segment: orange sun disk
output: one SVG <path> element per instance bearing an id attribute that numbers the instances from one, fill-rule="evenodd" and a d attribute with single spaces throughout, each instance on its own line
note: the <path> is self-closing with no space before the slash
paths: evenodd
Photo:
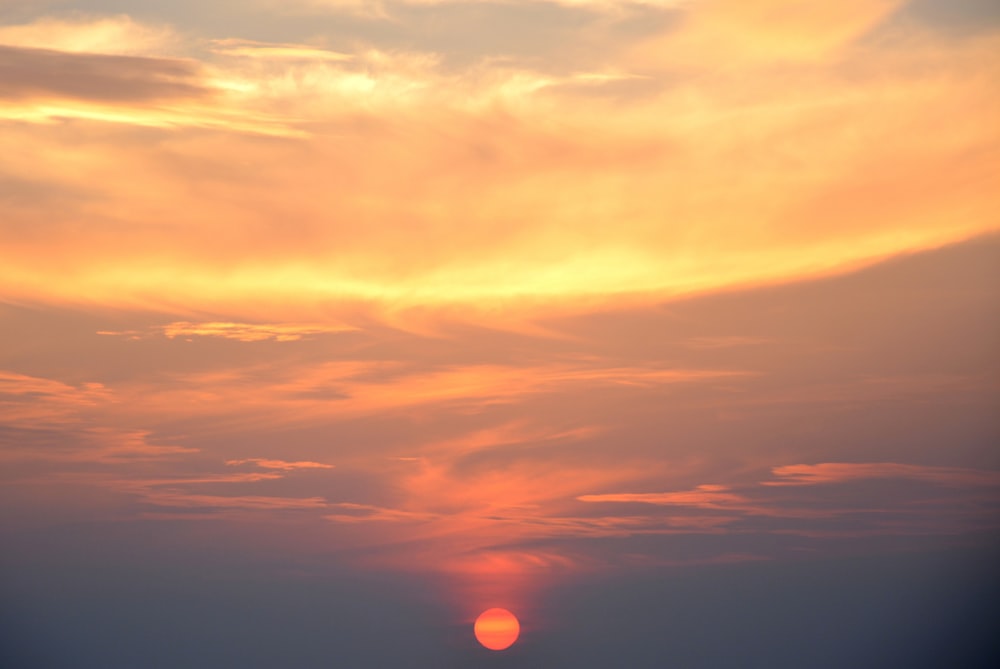
<path id="1" fill-rule="evenodd" d="M 482 612 L 475 622 L 474 630 L 477 640 L 485 647 L 492 650 L 503 650 L 509 647 L 517 640 L 520 630 L 518 619 L 508 610 L 501 608 L 492 608 Z"/>

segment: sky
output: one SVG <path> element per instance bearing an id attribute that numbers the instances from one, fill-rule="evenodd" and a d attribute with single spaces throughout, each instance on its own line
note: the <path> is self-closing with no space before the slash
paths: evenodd
<path id="1" fill-rule="evenodd" d="M 13 668 L 618 667 L 924 668 L 997 666 L 1000 533 L 1000 6 L 989 0 L 218 0 L 2 0 L 0 29 L 0 663 Z M 479 647 L 471 630 L 477 614 L 498 606 L 520 618 L 521 639 L 504 652 Z"/>

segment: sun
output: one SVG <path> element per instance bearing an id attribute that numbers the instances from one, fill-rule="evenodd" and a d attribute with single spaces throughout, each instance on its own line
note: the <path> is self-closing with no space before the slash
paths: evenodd
<path id="1" fill-rule="evenodd" d="M 520 628 L 518 619 L 508 610 L 501 608 L 492 608 L 483 612 L 475 621 L 474 632 L 477 639 L 484 647 L 497 651 L 507 649 L 518 639 Z"/>

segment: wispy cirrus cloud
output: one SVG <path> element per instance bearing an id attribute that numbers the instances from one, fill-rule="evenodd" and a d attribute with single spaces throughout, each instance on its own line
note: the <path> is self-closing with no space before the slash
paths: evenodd
<path id="1" fill-rule="evenodd" d="M 581 495 L 576 499 L 585 502 L 639 503 L 643 504 L 689 506 L 700 508 L 731 508 L 735 505 L 741 505 L 748 501 L 746 497 L 730 492 L 727 486 L 708 484 L 703 484 L 693 490 L 661 493 L 622 493 Z"/>
<path id="2" fill-rule="evenodd" d="M 807 486 L 842 483 L 875 479 L 889 480 L 893 479 L 912 480 L 945 485 L 964 486 L 1000 486 L 1000 471 L 990 471 L 953 467 L 942 467 L 908 464 L 881 462 L 883 463 L 821 463 L 813 465 L 802 464 L 781 466 L 773 469 L 776 480 L 762 482 L 762 485 L 775 486 Z"/>
<path id="3" fill-rule="evenodd" d="M 430 7 L 472 5 L 476 4 L 485 5 L 529 5 L 533 4 L 554 5 L 572 9 L 579 9 L 602 13 L 620 13 L 636 7 L 648 7 L 665 10 L 674 10 L 695 4 L 699 0 L 505 0 L 501 1 L 495 0 L 294 0 L 281 6 L 296 11 L 319 14 L 330 13 L 343 13 L 354 14 L 375 19 L 392 19 L 394 9 L 410 7 Z M 275 0 L 258 0 L 266 5 L 272 4 Z"/>
<path id="4" fill-rule="evenodd" d="M 654 493 L 614 493 L 581 495 L 575 499 L 588 504 L 628 504 L 681 509 L 717 514 L 718 526 L 730 531 L 783 535 L 861 537 L 881 532 L 887 535 L 928 535 L 984 531 L 996 526 L 995 518 L 981 507 L 1000 492 L 1000 474 L 991 471 L 894 463 L 823 463 L 815 465 L 791 465 L 772 468 L 776 479 L 735 486 L 704 484 L 691 490 Z M 629 521 L 622 529 L 633 532 L 648 532 L 663 524 L 665 516 L 655 513 L 638 515 L 642 522 Z M 876 488 L 852 488 L 854 496 L 847 498 L 835 490 L 837 484 L 845 486 L 867 482 L 880 482 Z M 771 495 L 776 487 L 788 490 L 789 494 Z M 919 487 L 903 485 L 907 482 L 919 482 Z M 927 517 L 928 509 L 934 509 L 935 516 Z"/>
<path id="5" fill-rule="evenodd" d="M 227 56 L 256 59 L 277 60 L 331 61 L 340 62 L 353 60 L 355 56 L 326 49 L 291 43 L 275 43 L 233 38 L 212 40 L 210 52 Z"/>
<path id="6" fill-rule="evenodd" d="M 0 45 L 0 96 L 15 103 L 38 101 L 46 105 L 63 98 L 98 103 L 145 103 L 175 100 L 195 100 L 209 96 L 210 90 L 201 83 L 197 64 L 187 61 L 131 56 L 69 53 L 45 49 L 12 47 Z"/>
<path id="7" fill-rule="evenodd" d="M 309 498 L 239 495 L 234 496 L 190 494 L 173 491 L 153 491 L 144 495 L 143 502 L 150 505 L 166 507 L 233 510 L 260 510 L 265 511 L 288 510 L 313 510 L 326 508 L 326 501 L 318 497 Z"/>
<path id="8" fill-rule="evenodd" d="M 281 342 L 296 341 L 310 336 L 354 331 L 358 329 L 349 325 L 285 323 L 263 324 L 220 322 L 196 322 L 178 321 L 144 331 L 133 330 L 123 331 L 100 331 L 96 334 L 108 336 L 119 336 L 138 339 L 160 333 L 168 339 L 196 337 L 215 337 L 245 342 L 252 342 L 272 340 Z"/>
<path id="9" fill-rule="evenodd" d="M 86 382 L 76 386 L 56 380 L 0 370 L 0 415 L 7 425 L 36 425 L 62 423 L 73 420 L 82 410 L 108 401 L 111 392 L 102 383 Z"/>
<path id="10" fill-rule="evenodd" d="M 423 366 L 374 359 L 318 363 L 307 368 L 279 369 L 269 367 L 178 375 L 175 382 L 150 391 L 134 409 L 140 413 L 169 411 L 169 407 L 188 406 L 187 418 L 225 424 L 230 416 L 253 407 L 254 415 L 242 419 L 262 427 L 321 424 L 334 418 L 343 419 L 404 412 L 417 408 L 516 406 L 532 399 L 604 388 L 625 392 L 732 381 L 753 377 L 753 373 L 742 370 L 706 369 L 662 369 L 642 367 L 605 368 L 591 364 L 559 364 L 523 367 L 495 364 Z M 461 441 L 469 448 L 504 438 L 503 434 L 489 431 Z M 590 428 L 560 430 L 560 435 L 568 439 L 585 436 Z"/>
<path id="11" fill-rule="evenodd" d="M 111 16 L 78 16 L 74 18 L 41 17 L 29 23 L 10 25 L 0 25 L 0 45 L 75 53 L 118 55 L 128 56 L 161 55 L 181 47 L 182 39 L 173 29 L 165 25 L 157 25 L 138 21 L 124 14 Z"/>
<path id="12" fill-rule="evenodd" d="M 438 514 L 416 512 L 348 502 L 331 503 L 329 507 L 339 512 L 326 515 L 326 519 L 339 523 L 353 523 L 384 522 L 397 523 L 401 522 L 414 523 L 437 520 L 442 517 Z"/>
<path id="13" fill-rule="evenodd" d="M 260 468 L 287 471 L 302 469 L 332 469 L 335 465 L 308 461 L 298 461 L 292 462 L 281 460 L 262 458 L 245 458 L 247 459 L 227 460 L 225 464 L 231 466 L 235 466 L 247 464 L 253 464 Z"/>
<path id="14" fill-rule="evenodd" d="M 675 35 L 659 36 L 636 46 L 637 59 L 666 66 L 695 63 L 733 68 L 748 68 L 775 63 L 823 62 L 836 57 L 856 39 L 875 27 L 907 3 L 907 0 L 847 0 L 839 3 L 805 4 L 796 0 L 701 0 L 688 3 L 683 23 Z"/>

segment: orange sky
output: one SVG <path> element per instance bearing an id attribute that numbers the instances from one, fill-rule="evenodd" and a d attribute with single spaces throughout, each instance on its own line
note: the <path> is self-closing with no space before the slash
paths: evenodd
<path id="1" fill-rule="evenodd" d="M 809 12 L 773 2 L 689 2 L 665 31 L 612 42 L 577 63 L 489 57 L 459 66 L 440 53 L 357 44 L 337 50 L 312 34 L 305 44 L 273 43 L 188 30 L 120 15 L 43 16 L 0 28 L 0 43 L 9 55 L 2 149 L 15 195 L 5 206 L 2 282 L 7 299 L 215 310 L 255 320 L 352 316 L 358 303 L 378 313 L 458 304 L 461 310 L 545 311 L 639 295 L 646 303 L 674 295 L 813 276 L 975 236 L 997 228 L 996 161 L 996 34 L 990 30 L 960 38 L 912 20 L 887 21 L 903 2 L 860 0 Z"/>
<path id="2" fill-rule="evenodd" d="M 919 548 L 995 532 L 998 332 L 1000 23 L 973 2 L 948 11 L 905 0 L 851 0 L 827 5 L 786 0 L 569 0 L 547 3 L 364 2 L 218 3 L 226 27 L 188 5 L 121 13 L 96 0 L 67 9 L 58 3 L 17 2 L 0 13 L 0 448 L 11 532 L 58 522 L 168 526 L 196 544 L 200 523 L 216 524 L 235 546 L 259 546 L 286 536 L 295 560 L 327 559 L 363 570 L 414 571 L 444 577 L 461 617 L 491 606 L 526 606 L 546 584 L 608 570 Z M 498 21 L 480 45 L 466 35 L 481 19 Z"/>

